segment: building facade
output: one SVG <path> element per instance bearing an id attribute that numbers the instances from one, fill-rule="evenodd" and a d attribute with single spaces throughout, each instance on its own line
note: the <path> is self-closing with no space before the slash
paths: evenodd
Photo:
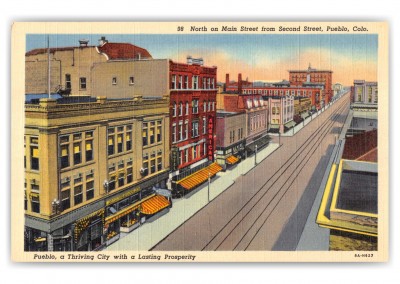
<path id="1" fill-rule="evenodd" d="M 270 131 L 275 132 L 283 133 L 289 128 L 295 126 L 294 117 L 294 97 L 290 96 L 285 97 L 265 97 L 268 101 L 268 109 L 269 107 L 268 115 L 269 113 L 268 120 L 270 123 Z"/>
<path id="2" fill-rule="evenodd" d="M 217 111 L 216 132 L 216 156 L 217 162 L 221 165 L 226 169 L 228 166 L 236 164 L 241 158 L 245 158 L 246 134 L 246 112 L 235 112 Z"/>
<path id="3" fill-rule="evenodd" d="M 291 86 L 304 86 L 320 88 L 323 87 L 324 91 L 323 101 L 325 105 L 329 103 L 333 97 L 332 82 L 332 75 L 333 71 L 327 70 L 318 70 L 310 66 L 305 70 L 289 70 L 289 80 Z"/>
<path id="4" fill-rule="evenodd" d="M 97 250 L 118 239 L 121 233 L 131 230 L 170 206 L 170 198 L 156 194 L 156 188 L 165 188 L 169 170 L 169 97 L 148 99 L 137 97 L 130 100 L 110 101 L 100 96 L 96 101 L 74 103 L 58 101 L 53 99 L 41 99 L 38 104 L 27 103 L 25 107 L 25 250 L 30 251 L 42 250 L 47 251 Z"/>
<path id="5" fill-rule="evenodd" d="M 364 80 L 355 80 L 351 95 L 352 99 L 352 102 L 358 104 L 362 104 L 374 106 L 377 106 L 378 102 L 378 87 L 377 82 L 367 82 Z"/>
<path id="6" fill-rule="evenodd" d="M 92 69 L 96 64 L 110 61 L 125 60 L 145 60 L 153 58 L 147 50 L 129 43 L 112 43 L 102 37 L 97 46 L 88 45 L 88 40 L 80 40 L 79 46 L 52 48 L 40 48 L 29 51 L 25 54 L 26 94 L 57 93 L 74 96 L 93 96 Z M 49 74 L 48 69 L 50 65 L 50 91 L 48 87 L 49 83 Z"/>

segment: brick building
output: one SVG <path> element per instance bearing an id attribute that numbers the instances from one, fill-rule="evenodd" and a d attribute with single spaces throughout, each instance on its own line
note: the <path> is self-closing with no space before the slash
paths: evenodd
<path id="1" fill-rule="evenodd" d="M 299 86 L 320 88 L 323 87 L 324 91 L 323 101 L 325 105 L 330 102 L 333 96 L 332 83 L 332 75 L 333 71 L 327 70 L 318 70 L 311 67 L 311 65 L 305 70 L 289 70 L 289 80 L 291 86 Z"/>

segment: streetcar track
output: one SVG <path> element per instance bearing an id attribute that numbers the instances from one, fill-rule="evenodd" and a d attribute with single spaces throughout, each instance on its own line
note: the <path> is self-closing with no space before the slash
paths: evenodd
<path id="1" fill-rule="evenodd" d="M 279 180 L 283 173 L 287 171 L 287 169 L 293 165 L 293 164 L 303 152 L 311 144 L 311 148 L 306 155 L 306 156 L 313 150 L 312 146 L 318 144 L 316 143 L 312 144 L 308 143 L 313 140 L 317 139 L 317 141 L 322 140 L 327 134 L 324 136 L 321 135 L 321 131 L 317 131 L 319 132 L 315 132 L 308 138 L 302 144 L 284 164 L 262 185 L 261 185 L 259 189 L 233 216 L 214 236 L 201 250 L 205 250 L 231 223 L 238 215 L 241 211 L 245 211 L 245 209 L 249 203 L 253 201 L 262 191 L 269 182 L 276 177 L 275 181 L 268 187 L 266 189 L 262 196 L 258 198 L 255 204 L 251 206 L 247 212 L 238 222 L 234 227 L 223 239 L 220 243 L 215 250 L 217 250 L 226 240 L 231 234 L 242 222 L 250 213 L 255 206 L 257 206 L 262 199 L 270 190 L 275 183 Z M 335 119 L 332 120 L 333 116 L 335 118 L 341 115 L 346 106 L 346 100 L 339 105 L 336 112 L 329 115 L 327 119 L 323 123 L 320 127 L 322 126 L 323 133 L 329 133 L 330 127 L 336 123 Z M 276 196 L 282 190 L 279 190 L 270 201 L 267 206 L 273 201 Z M 244 238 L 247 233 L 246 233 L 239 242 Z M 265 209 L 260 215 L 260 216 L 264 213 Z M 249 231 L 253 227 L 250 227 Z M 257 221 L 260 217 L 255 220 Z"/>

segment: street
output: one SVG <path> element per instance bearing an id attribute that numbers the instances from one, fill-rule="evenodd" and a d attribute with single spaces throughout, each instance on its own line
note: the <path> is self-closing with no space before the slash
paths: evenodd
<path id="1" fill-rule="evenodd" d="M 222 193 L 152 248 L 153 251 L 164 250 L 223 251 L 240 250 L 289 250 L 295 248 L 299 239 L 324 173 L 330 152 L 345 120 L 349 109 L 349 96 L 345 95 L 291 137 L 274 137 L 276 143 L 279 138 L 282 146 L 246 174 L 238 177 L 231 187 Z M 299 203 L 305 191 L 310 202 Z"/>

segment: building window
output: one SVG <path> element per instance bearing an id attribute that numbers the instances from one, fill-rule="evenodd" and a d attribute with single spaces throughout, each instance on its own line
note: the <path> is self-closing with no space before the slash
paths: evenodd
<path id="1" fill-rule="evenodd" d="M 69 167 L 69 145 L 61 145 L 61 168 L 64 168 Z"/>
<path id="2" fill-rule="evenodd" d="M 70 208 L 70 190 L 68 189 L 69 190 L 65 190 L 61 192 L 61 198 L 62 206 L 62 210 L 65 210 Z"/>
<path id="3" fill-rule="evenodd" d="M 176 141 L 176 125 L 173 125 L 172 128 L 172 143 L 175 143 Z"/>
<path id="4" fill-rule="evenodd" d="M 177 115 L 182 116 L 183 114 L 183 104 L 181 101 L 179 104 L 179 114 Z"/>
<path id="5" fill-rule="evenodd" d="M 157 157 L 157 171 L 161 171 L 162 169 L 162 157 Z"/>
<path id="6" fill-rule="evenodd" d="M 117 85 L 117 77 L 113 77 L 112 80 L 112 85 Z"/>
<path id="7" fill-rule="evenodd" d="M 203 134 L 206 134 L 207 125 L 206 124 L 206 117 L 203 117 L 202 121 L 204 122 L 202 122 L 203 126 Z"/>
<path id="8" fill-rule="evenodd" d="M 215 80 L 213 77 L 211 80 L 211 88 L 214 89 L 215 89 Z"/>
<path id="9" fill-rule="evenodd" d="M 206 78 L 203 77 L 203 81 L 202 79 L 203 84 L 202 88 L 205 89 L 207 88 L 206 83 Z"/>
<path id="10" fill-rule="evenodd" d="M 183 126 L 182 121 L 180 121 L 178 129 L 178 141 L 184 140 L 183 139 Z"/>
<path id="11" fill-rule="evenodd" d="M 193 114 L 197 114 L 198 112 L 198 104 L 199 100 L 195 99 L 192 101 L 192 112 Z"/>
<path id="12" fill-rule="evenodd" d="M 31 169 L 34 170 L 39 170 L 39 149 L 37 145 L 35 145 L 31 144 L 30 150 L 31 158 Z"/>
<path id="13" fill-rule="evenodd" d="M 86 78 L 84 77 L 80 77 L 80 88 L 81 90 L 85 90 L 86 88 Z"/>
<path id="14" fill-rule="evenodd" d="M 108 185 L 108 190 L 109 192 L 115 189 L 116 187 L 116 177 L 114 173 L 112 176 L 111 174 Z"/>
<path id="15" fill-rule="evenodd" d="M 82 185 L 79 185 L 74 187 L 74 205 L 78 205 L 78 204 L 82 203 L 83 200 Z"/>
<path id="16" fill-rule="evenodd" d="M 40 203 L 39 196 L 32 196 L 31 199 L 31 211 L 36 213 L 40 213 Z"/>
<path id="17" fill-rule="evenodd" d="M 189 84 L 188 83 L 188 77 L 186 74 L 184 77 L 184 89 L 188 89 Z"/>
<path id="18" fill-rule="evenodd" d="M 150 162 L 151 167 L 150 168 L 152 174 L 156 172 L 156 160 L 154 159 L 153 158 Z"/>
<path id="19" fill-rule="evenodd" d="M 196 122 L 192 122 L 192 138 L 195 137 L 199 136 L 198 128 L 199 124 L 198 121 L 194 121 Z"/>
<path id="20" fill-rule="evenodd" d="M 134 85 L 134 77 L 132 76 L 130 77 L 129 78 L 129 85 Z"/>
<path id="21" fill-rule="evenodd" d="M 91 181 L 87 181 L 86 184 L 86 200 L 90 200 L 90 199 L 94 198 L 94 182 L 92 179 Z"/>
<path id="22" fill-rule="evenodd" d="M 142 175 L 144 176 L 148 175 L 149 161 L 148 154 L 145 154 L 143 157 L 142 171 Z"/>
<path id="23" fill-rule="evenodd" d="M 197 159 L 198 152 L 197 151 L 197 147 L 199 146 L 195 145 L 197 146 L 193 146 L 192 149 L 192 159 Z"/>
<path id="24" fill-rule="evenodd" d="M 81 155 L 81 144 L 79 141 L 78 143 L 74 143 L 74 165 L 80 164 L 82 162 Z"/>
<path id="25" fill-rule="evenodd" d="M 171 89 L 176 89 L 176 75 L 172 75 L 171 78 Z"/>
<path id="26" fill-rule="evenodd" d="M 207 110 L 207 104 L 205 100 L 203 102 L 203 112 L 206 112 Z"/>
<path id="27" fill-rule="evenodd" d="M 203 142 L 203 156 L 205 156 L 207 152 L 206 142 Z"/>
<path id="28" fill-rule="evenodd" d="M 114 153 L 114 135 L 109 135 L 108 138 L 108 155 L 113 155 Z"/>
<path id="29" fill-rule="evenodd" d="M 148 123 L 143 123 L 142 136 L 142 142 L 143 146 L 147 146 L 148 144 Z"/>
<path id="30" fill-rule="evenodd" d="M 186 100 L 185 107 L 185 114 L 188 115 L 189 113 L 189 104 Z"/>
<path id="31" fill-rule="evenodd" d="M 118 134 L 117 137 L 117 152 L 119 153 L 123 152 L 123 134 Z"/>
<path id="32" fill-rule="evenodd" d="M 210 89 L 211 87 L 211 81 L 210 80 L 212 79 L 208 78 L 207 81 L 207 89 Z"/>
<path id="33" fill-rule="evenodd" d="M 120 187 L 124 186 L 125 176 L 125 174 L 123 173 L 119 173 L 118 176 L 118 187 Z"/>
<path id="34" fill-rule="evenodd" d="M 93 160 L 93 141 L 91 140 L 87 140 L 85 143 L 85 150 L 86 150 L 85 154 L 86 162 Z"/>
<path id="35" fill-rule="evenodd" d="M 211 103 L 212 102 L 208 101 L 208 110 L 210 113 L 211 109 Z"/>
<path id="36" fill-rule="evenodd" d="M 150 122 L 150 128 L 149 132 L 150 144 L 154 144 L 155 142 L 155 121 L 151 121 L 153 122 Z"/>
<path id="37" fill-rule="evenodd" d="M 128 132 L 126 132 L 126 151 L 130 151 L 132 148 L 132 132 L 130 131 Z"/>
<path id="38" fill-rule="evenodd" d="M 198 81 L 199 77 L 197 76 L 193 76 L 193 89 L 198 89 Z"/>
<path id="39" fill-rule="evenodd" d="M 179 78 L 178 85 L 178 89 L 182 89 L 182 75 L 180 75 Z"/>
<path id="40" fill-rule="evenodd" d="M 70 90 L 71 88 L 71 75 L 69 74 L 65 74 L 65 88 Z"/>
<path id="41" fill-rule="evenodd" d="M 184 152 L 184 163 L 187 163 L 189 161 L 188 158 L 188 149 L 185 149 Z"/>
<path id="42" fill-rule="evenodd" d="M 160 120 L 161 121 L 157 121 L 157 142 L 161 142 L 162 140 L 162 121 Z"/>
<path id="43" fill-rule="evenodd" d="M 128 167 L 130 168 L 127 168 L 127 184 L 132 183 L 133 181 L 133 171 L 132 167 Z"/>
<path id="44" fill-rule="evenodd" d="M 176 116 L 177 105 L 175 101 L 173 104 L 173 117 L 177 117 Z"/>
<path id="45" fill-rule="evenodd" d="M 185 123 L 184 138 L 185 140 L 188 139 L 188 122 L 186 119 Z"/>

